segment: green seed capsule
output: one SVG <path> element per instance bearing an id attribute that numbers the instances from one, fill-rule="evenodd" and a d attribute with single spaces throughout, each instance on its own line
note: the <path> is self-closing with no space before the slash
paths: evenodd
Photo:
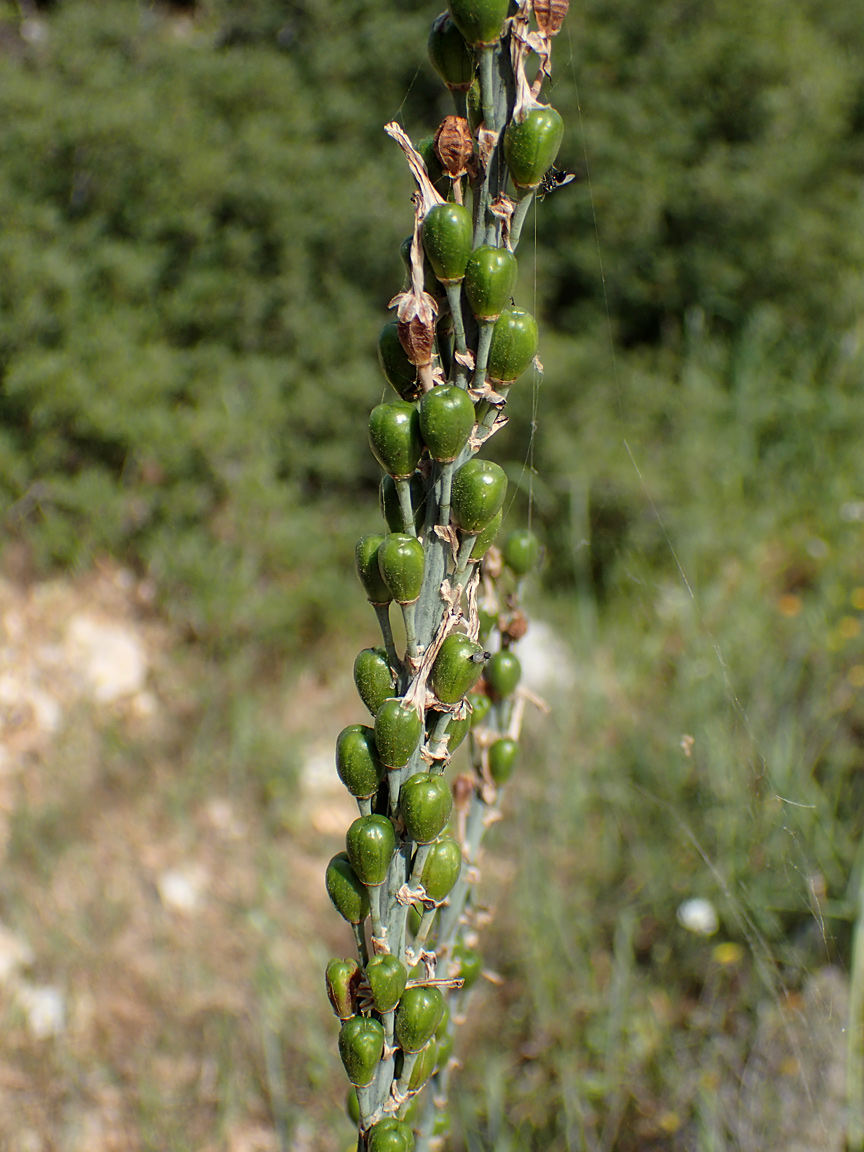
<path id="1" fill-rule="evenodd" d="M 330 862 L 326 871 L 326 888 L 332 903 L 341 916 L 351 924 L 360 924 L 368 917 L 370 910 L 369 896 L 366 888 L 354 872 L 346 853 L 336 854 Z"/>
<path id="2" fill-rule="evenodd" d="M 505 306 L 495 324 L 492 336 L 486 375 L 491 381 L 501 384 L 510 384 L 529 367 L 537 353 L 539 341 L 537 324 L 532 315 L 523 309 Z"/>
<path id="3" fill-rule="evenodd" d="M 505 540 L 502 551 L 504 561 L 514 574 L 521 579 L 536 567 L 540 560 L 541 550 L 539 542 L 534 533 L 527 529 L 512 531 Z"/>
<path id="4" fill-rule="evenodd" d="M 500 38 L 504 21 L 508 13 L 509 0 L 448 0 L 448 7 L 454 23 L 462 34 L 467 44 L 473 46 L 496 43 Z"/>
<path id="5" fill-rule="evenodd" d="M 429 843 L 437 838 L 447 824 L 452 810 L 452 799 L 449 787 L 441 776 L 428 773 L 419 773 L 410 777 L 402 786 L 399 799 L 400 812 L 409 837 L 420 844 Z"/>
<path id="6" fill-rule="evenodd" d="M 420 879 L 428 898 L 438 903 L 444 900 L 449 895 L 460 876 L 462 864 L 462 851 L 457 841 L 450 837 L 443 837 L 432 844 L 423 867 Z"/>
<path id="7" fill-rule="evenodd" d="M 512 695 L 518 685 L 521 675 L 521 666 L 517 656 L 509 650 L 501 650 L 493 655 L 486 666 L 484 676 L 488 690 L 493 699 L 500 699 Z"/>
<path id="8" fill-rule="evenodd" d="M 342 1021 L 356 1015 L 356 1006 L 357 992 L 362 976 L 359 966 L 354 959 L 332 959 L 326 969 L 326 986 L 328 997 L 335 1013 Z"/>
<path id="9" fill-rule="evenodd" d="M 384 648 L 367 648 L 358 653 L 354 663 L 353 673 L 355 685 L 361 699 L 373 716 L 385 699 L 393 696 L 395 684 L 393 675 Z M 366 729 L 371 735 L 372 730 Z"/>
<path id="10" fill-rule="evenodd" d="M 346 1097 L 346 1112 L 349 1119 L 355 1126 L 359 1125 L 361 1117 L 360 1114 L 359 1101 L 357 1095 L 356 1088 L 352 1085 L 349 1090 Z"/>
<path id="11" fill-rule="evenodd" d="M 433 1037 L 418 1055 L 414 1063 L 408 1083 L 408 1091 L 419 1091 L 434 1073 L 438 1062 L 438 1044 Z"/>
<path id="12" fill-rule="evenodd" d="M 479 952 L 466 946 L 459 942 L 453 949 L 453 958 L 457 965 L 457 971 L 453 974 L 464 981 L 464 987 L 469 988 L 477 982 L 482 972 L 482 958 Z"/>
<path id="13" fill-rule="evenodd" d="M 340 779 L 352 795 L 358 798 L 367 798 L 373 796 L 377 791 L 384 774 L 384 767 L 379 758 L 374 732 L 370 727 L 358 724 L 345 727 L 337 738 L 336 751 L 336 768 Z"/>
<path id="14" fill-rule="evenodd" d="M 410 1126 L 405 1122 L 392 1117 L 385 1117 L 373 1126 L 368 1133 L 366 1145 L 367 1152 L 414 1152 L 415 1146 L 414 1134 Z"/>
<path id="15" fill-rule="evenodd" d="M 502 468 L 494 462 L 483 460 L 475 457 L 463 464 L 454 474 L 451 493 L 451 506 L 453 519 L 464 532 L 470 534 L 480 533 L 487 527 L 503 506 L 507 489 L 507 480 Z"/>
<path id="16" fill-rule="evenodd" d="M 404 531 L 401 507 L 395 480 L 386 474 L 382 479 L 380 490 L 380 505 L 382 513 L 390 531 L 395 532 Z M 422 476 L 415 472 L 409 480 L 411 504 L 415 529 L 418 533 L 422 528 L 425 520 L 426 506 L 426 493 Z"/>
<path id="17" fill-rule="evenodd" d="M 381 330 L 378 340 L 378 359 L 383 373 L 388 382 L 402 399 L 407 399 L 417 392 L 417 368 L 408 358 L 398 337 L 398 322 L 394 320 L 387 323 Z"/>
<path id="18" fill-rule="evenodd" d="M 355 569 L 368 600 L 373 604 L 390 604 L 392 595 L 383 580 L 378 565 L 378 551 L 385 538 L 379 534 L 371 534 L 359 539 L 355 551 Z"/>
<path id="19" fill-rule="evenodd" d="M 404 705 L 400 698 L 392 698 L 383 702 L 376 713 L 374 732 L 379 758 L 388 769 L 402 768 L 409 761 L 419 741 L 423 727 L 421 717 L 414 708 Z"/>
<path id="20" fill-rule="evenodd" d="M 453 1053 L 453 1049 L 454 1045 L 452 1036 L 448 1033 L 441 1035 L 436 1033 L 437 1053 L 437 1058 L 436 1071 L 439 1071 L 446 1067 Z"/>
<path id="21" fill-rule="evenodd" d="M 478 534 L 470 553 L 470 560 L 475 561 L 481 560 L 495 541 L 503 521 L 504 513 L 502 508 L 482 531 Z"/>
<path id="22" fill-rule="evenodd" d="M 395 1022 L 395 1033 L 398 1044 L 406 1052 L 420 1052 L 433 1036 L 443 1011 L 444 1001 L 441 991 L 437 987 L 415 986 L 407 989 L 397 1010 Z"/>
<path id="23" fill-rule="evenodd" d="M 385 883 L 393 854 L 396 848 L 396 837 L 392 823 L 386 816 L 373 814 L 360 817 L 351 824 L 346 835 L 346 847 L 348 858 L 358 878 L 369 888 Z"/>
<path id="24" fill-rule="evenodd" d="M 428 40 L 428 55 L 433 68 L 448 88 L 452 91 L 467 91 L 474 78 L 475 64 L 474 55 L 461 33 L 448 14 L 443 14 L 434 21 Z"/>
<path id="25" fill-rule="evenodd" d="M 475 410 L 473 401 L 465 390 L 452 385 L 440 385 L 425 394 L 420 404 L 419 423 L 422 436 L 432 457 L 439 462 L 449 462 L 454 461 L 468 441 L 475 424 Z"/>
<path id="26" fill-rule="evenodd" d="M 424 910 L 422 904 L 415 903 L 410 906 L 408 916 L 408 928 L 412 936 L 416 936 L 419 929 Z"/>
<path id="27" fill-rule="evenodd" d="M 473 226 L 470 210 L 463 205 L 455 203 L 439 203 L 431 207 L 424 217 L 421 227 L 421 239 L 429 262 L 437 278 L 445 285 L 459 283 L 464 278 L 467 264 L 472 252 Z"/>
<path id="28" fill-rule="evenodd" d="M 405 990 L 408 974 L 407 969 L 399 958 L 390 954 L 379 954 L 372 957 L 366 967 L 366 975 L 371 989 L 376 1011 L 382 1013 L 389 1012 L 396 1008 Z"/>
<path id="29" fill-rule="evenodd" d="M 529 109 L 523 121 L 511 120 L 504 133 L 504 156 L 514 184 L 518 189 L 529 189 L 538 187 L 546 171 L 554 164 L 563 136 L 564 127 L 562 119 L 556 110 L 550 107 L 537 107 Z"/>
<path id="30" fill-rule="evenodd" d="M 497 319 L 511 298 L 517 271 L 516 259 L 509 250 L 484 244 L 473 251 L 466 267 L 464 282 L 466 296 L 474 314 L 479 320 L 492 321 Z"/>
<path id="31" fill-rule="evenodd" d="M 342 1025 L 338 1041 L 340 1056 L 349 1079 L 354 1086 L 367 1086 L 372 1082 L 384 1050 L 384 1029 L 377 1020 L 361 1016 L 355 1016 Z"/>
<path id="32" fill-rule="evenodd" d="M 414 472 L 423 450 L 418 411 L 415 406 L 403 402 L 381 403 L 373 409 L 369 418 L 369 444 L 374 456 L 385 471 L 395 479 L 408 479 Z"/>
<path id="33" fill-rule="evenodd" d="M 475 695 L 471 697 L 472 712 L 471 715 L 471 725 L 472 729 L 479 727 L 483 724 L 492 706 L 492 701 L 487 695 Z"/>
<path id="34" fill-rule="evenodd" d="M 419 598 L 424 576 L 425 556 L 422 545 L 417 538 L 403 533 L 394 532 L 388 535 L 376 551 L 380 575 L 392 598 L 402 605 L 413 603 Z"/>
<path id="35" fill-rule="evenodd" d="M 430 685 L 434 693 L 441 702 L 447 704 L 455 704 L 474 686 L 482 673 L 486 657 L 482 646 L 463 634 L 454 632 L 447 636 L 443 642 L 433 664 L 430 677 Z"/>
<path id="36" fill-rule="evenodd" d="M 447 734 L 449 738 L 448 745 L 448 749 L 451 756 L 452 756 L 468 735 L 471 727 L 471 713 L 466 711 L 466 715 L 460 720 L 455 718 L 450 721 L 447 730 Z"/>
<path id="37" fill-rule="evenodd" d="M 489 749 L 488 758 L 490 775 L 495 783 L 499 785 L 506 783 L 513 775 L 519 756 L 519 746 L 517 742 L 509 738 L 500 738 Z"/>

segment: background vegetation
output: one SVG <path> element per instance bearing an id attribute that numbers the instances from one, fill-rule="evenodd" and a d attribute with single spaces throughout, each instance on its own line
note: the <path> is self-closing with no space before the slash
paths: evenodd
<path id="1" fill-rule="evenodd" d="M 498 846 L 520 863 L 516 902 L 500 912 L 489 961 L 509 978 L 489 1011 L 506 1022 L 506 1048 L 476 1025 L 477 1057 L 463 1078 L 468 1148 L 727 1148 L 742 1137 L 718 1083 L 743 1084 L 765 1003 L 776 1005 L 828 960 L 845 964 L 860 878 L 864 573 L 861 474 L 864 265 L 864 29 L 854 0 L 586 1 L 573 9 L 557 46 L 555 102 L 568 127 L 561 160 L 580 180 L 539 204 L 516 299 L 542 318 L 544 378 L 514 390 L 511 425 L 499 440 L 514 487 L 513 524 L 530 512 L 549 549 L 535 612 L 553 621 L 572 650 L 576 678 L 549 729 L 537 730 L 536 769 L 515 788 L 513 821 Z M 276 662 L 328 664 L 324 645 L 342 633 L 369 642 L 351 566 L 354 539 L 375 524 L 376 468 L 365 446 L 366 412 L 384 394 L 374 343 L 402 274 L 397 247 L 410 226 L 410 177 L 380 126 L 397 115 L 417 139 L 450 110 L 425 60 L 429 4 L 260 0 L 181 7 L 63 0 L 43 11 L 0 8 L 0 483 L 6 544 L 26 545 L 32 572 L 82 571 L 107 554 L 155 581 L 163 614 L 219 661 L 217 705 L 197 702 L 212 748 L 251 721 L 240 700 L 253 699 Z M 677 928 L 674 909 L 691 894 L 717 903 L 727 954 Z M 278 790 L 264 769 L 223 778 L 268 819 Z M 279 757 L 241 739 L 242 756 L 266 765 Z M 32 852 L 11 860 L 26 875 Z"/>

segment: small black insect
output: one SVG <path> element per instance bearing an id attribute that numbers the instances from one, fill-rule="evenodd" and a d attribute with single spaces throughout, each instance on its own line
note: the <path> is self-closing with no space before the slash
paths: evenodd
<path id="1" fill-rule="evenodd" d="M 578 179 L 578 174 L 574 172 L 558 170 L 552 165 L 544 175 L 539 185 L 537 195 L 538 199 L 542 201 L 545 197 L 558 189 L 565 186 Z"/>

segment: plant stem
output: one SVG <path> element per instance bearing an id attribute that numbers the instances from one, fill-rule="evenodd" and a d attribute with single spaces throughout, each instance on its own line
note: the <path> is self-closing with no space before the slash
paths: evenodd
<path id="1" fill-rule="evenodd" d="M 402 519 L 402 529 L 405 534 L 416 536 L 416 531 L 414 521 L 414 513 L 411 502 L 410 483 L 408 479 L 396 479 L 395 483 Z"/>
<path id="2" fill-rule="evenodd" d="M 374 608 L 391 668 L 395 671 L 402 669 L 402 663 L 396 651 L 389 615 L 389 604 L 373 604 Z"/>

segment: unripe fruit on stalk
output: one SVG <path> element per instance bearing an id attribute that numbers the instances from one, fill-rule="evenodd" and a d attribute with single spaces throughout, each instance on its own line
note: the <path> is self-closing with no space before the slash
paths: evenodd
<path id="1" fill-rule="evenodd" d="M 482 973 L 482 958 L 479 952 L 461 943 L 457 943 L 453 951 L 453 965 L 451 965 L 451 974 L 464 980 L 464 987 L 469 988 L 476 983 Z M 456 971 L 452 971 L 455 966 Z"/>
<path id="2" fill-rule="evenodd" d="M 509 0 L 448 0 L 448 7 L 453 21 L 469 45 L 473 46 L 493 44 L 499 40 L 509 7 Z"/>
<path id="3" fill-rule="evenodd" d="M 541 551 L 540 544 L 534 533 L 527 529 L 520 529 L 512 532 L 507 536 L 502 549 L 502 555 L 505 563 L 518 578 L 524 577 L 536 567 L 540 559 Z"/>
<path id="4" fill-rule="evenodd" d="M 420 879 L 428 898 L 437 903 L 443 901 L 452 890 L 460 876 L 462 864 L 462 853 L 460 845 L 452 837 L 443 837 L 433 843 L 424 863 Z"/>
<path id="5" fill-rule="evenodd" d="M 471 717 L 471 729 L 481 726 L 484 722 L 492 706 L 492 701 L 487 695 L 475 695 L 471 697 L 472 712 Z"/>
<path id="6" fill-rule="evenodd" d="M 426 844 L 436 839 L 448 822 L 452 809 L 452 799 L 449 787 L 441 776 L 428 773 L 417 773 L 409 778 L 402 786 L 399 798 L 399 809 L 409 837 L 419 844 Z"/>
<path id="7" fill-rule="evenodd" d="M 359 1101 L 357 1095 L 356 1088 L 352 1085 L 349 1090 L 346 1097 L 346 1112 L 349 1119 L 355 1126 L 359 1125 L 361 1117 L 360 1114 Z"/>
<path id="8" fill-rule="evenodd" d="M 473 81 L 475 68 L 474 54 L 468 46 L 462 34 L 448 14 L 443 13 L 435 21 L 430 32 L 427 45 L 429 59 L 435 71 L 451 91 L 467 91 Z"/>
<path id="9" fill-rule="evenodd" d="M 378 404 L 370 414 L 368 427 L 370 447 L 375 457 L 384 470 L 395 479 L 407 479 L 413 474 L 423 450 L 418 411 L 415 406 L 402 402 Z"/>
<path id="10" fill-rule="evenodd" d="M 472 251 L 473 231 L 471 212 L 463 205 L 455 203 L 439 203 L 431 207 L 423 219 L 421 226 L 421 238 L 429 262 L 438 279 L 445 285 L 457 283 L 463 279 L 468 261 Z"/>
<path id="11" fill-rule="evenodd" d="M 367 1086 L 372 1082 L 384 1050 L 384 1031 L 382 1025 L 376 1020 L 360 1016 L 355 1016 L 343 1024 L 340 1031 L 338 1044 L 341 1059 L 349 1079 L 354 1086 Z"/>
<path id="12" fill-rule="evenodd" d="M 481 560 L 494 542 L 502 524 L 504 515 L 502 507 L 487 526 L 478 534 L 470 553 L 470 560 L 475 561 Z"/>
<path id="13" fill-rule="evenodd" d="M 444 704 L 455 704 L 474 686 L 482 673 L 486 657 L 483 647 L 462 633 L 454 632 L 447 636 L 443 642 L 432 666 L 430 677 L 430 685 L 436 697 Z"/>
<path id="14" fill-rule="evenodd" d="M 399 958 L 390 954 L 378 954 L 371 958 L 366 967 L 366 975 L 372 992 L 375 1008 L 378 1012 L 385 1013 L 395 1009 L 404 993 L 408 977 L 407 969 Z"/>
<path id="15" fill-rule="evenodd" d="M 474 457 L 462 465 L 454 474 L 451 492 L 451 505 L 452 517 L 460 528 L 467 534 L 478 534 L 489 525 L 503 505 L 507 489 L 507 480 L 502 468 L 495 463 Z"/>
<path id="16" fill-rule="evenodd" d="M 441 1034 L 436 1032 L 437 1056 L 436 1071 L 440 1071 L 446 1066 L 453 1053 L 453 1037 L 448 1033 Z"/>
<path id="17" fill-rule="evenodd" d="M 486 666 L 484 677 L 489 693 L 493 699 L 500 699 L 512 695 L 518 685 L 521 675 L 521 666 L 517 656 L 509 650 L 501 650 L 493 655 Z"/>
<path id="18" fill-rule="evenodd" d="M 402 605 L 414 603 L 419 597 L 423 581 L 425 558 L 423 547 L 417 538 L 403 533 L 394 532 L 387 536 L 377 550 L 377 559 L 380 575 L 392 598 Z"/>
<path id="19" fill-rule="evenodd" d="M 461 720 L 457 720 L 455 716 L 451 716 L 447 725 L 445 735 L 448 741 L 447 748 L 451 756 L 467 736 L 470 729 L 470 712 L 466 712 L 465 717 Z M 426 722 L 427 738 L 431 738 L 440 718 L 448 714 L 444 711 L 440 711 L 429 708 L 426 713 Z"/>
<path id="20" fill-rule="evenodd" d="M 382 514 L 391 532 L 399 532 L 404 530 L 400 503 L 395 481 L 391 476 L 385 474 L 380 487 L 380 503 Z M 419 532 L 424 522 L 426 509 L 425 504 L 426 497 L 423 479 L 419 473 L 414 473 L 409 480 L 411 503 L 415 529 Z"/>
<path id="21" fill-rule="evenodd" d="M 332 903 L 341 916 L 351 924 L 360 924 L 368 917 L 370 910 L 369 896 L 366 888 L 354 872 L 347 855 L 343 852 L 336 855 L 330 862 L 326 871 L 326 888 Z"/>
<path id="22" fill-rule="evenodd" d="M 342 1020 L 348 1019 L 355 1015 L 357 992 L 362 976 L 358 963 L 352 959 L 332 959 L 326 968 L 326 985 L 328 997 L 335 1013 Z"/>
<path id="23" fill-rule="evenodd" d="M 413 1131 L 408 1124 L 393 1117 L 385 1117 L 373 1126 L 368 1133 L 365 1145 L 367 1152 L 414 1152 L 415 1142 Z"/>
<path id="24" fill-rule="evenodd" d="M 519 746 L 517 742 L 504 736 L 489 747 L 488 757 L 489 771 L 494 782 L 499 785 L 506 783 L 511 777 L 517 764 L 519 753 Z"/>
<path id="25" fill-rule="evenodd" d="M 533 316 L 524 309 L 505 306 L 495 324 L 491 341 L 486 374 L 491 381 L 499 383 L 512 383 L 529 367 L 537 353 L 539 340 L 537 324 Z"/>
<path id="26" fill-rule="evenodd" d="M 408 1091 L 418 1091 L 428 1081 L 433 1074 L 438 1064 L 438 1047 L 437 1043 L 433 1037 L 417 1056 L 408 1080 Z"/>
<path id="27" fill-rule="evenodd" d="M 564 126 L 561 117 L 554 108 L 543 106 L 529 108 L 522 122 L 512 119 L 504 132 L 504 157 L 514 184 L 517 188 L 526 190 L 538 187 L 546 171 L 554 164 L 563 136 Z"/>
<path id="28" fill-rule="evenodd" d="M 368 600 L 373 604 L 385 605 L 390 603 L 393 598 L 381 575 L 378 563 L 378 551 L 385 538 L 379 534 L 369 534 L 359 539 L 355 551 L 355 569 Z"/>
<path id="29" fill-rule="evenodd" d="M 464 286 L 466 297 L 477 320 L 495 321 L 511 298 L 517 272 L 517 261 L 507 248 L 497 248 L 491 245 L 482 245 L 472 252 L 465 269 Z"/>
<path id="30" fill-rule="evenodd" d="M 398 1044 L 406 1052 L 420 1052 L 433 1036 L 440 1020 L 444 1005 L 442 992 L 437 987 L 415 986 L 407 989 L 397 1010 L 395 1022 L 395 1033 Z"/>
<path id="31" fill-rule="evenodd" d="M 394 320 L 384 325 L 379 334 L 378 343 L 378 358 L 384 377 L 403 400 L 417 391 L 417 369 L 407 356 L 398 335 L 398 322 Z"/>
<path id="32" fill-rule="evenodd" d="M 414 903 L 409 908 L 407 924 L 409 932 L 415 937 L 419 929 L 424 911 L 422 904 L 418 903 Z"/>
<path id="33" fill-rule="evenodd" d="M 404 705 L 400 698 L 392 698 L 383 702 L 376 714 L 374 731 L 376 744 L 380 760 L 389 769 L 401 768 L 407 763 L 418 744 L 422 731 L 422 720 L 416 709 Z"/>
<path id="34" fill-rule="evenodd" d="M 375 736 L 372 728 L 357 724 L 346 727 L 337 738 L 336 751 L 336 769 L 340 779 L 351 794 L 357 798 L 367 798 L 373 796 L 377 791 L 384 774 L 384 767 L 379 758 Z"/>
<path id="35" fill-rule="evenodd" d="M 393 824 L 386 816 L 373 814 L 360 817 L 353 822 L 346 833 L 346 847 L 348 858 L 358 878 L 368 887 L 378 886 L 386 880 L 391 860 L 396 848 L 396 838 Z"/>
<path id="36" fill-rule="evenodd" d="M 451 756 L 455 752 L 465 739 L 470 731 L 471 723 L 471 713 L 466 711 L 465 716 L 461 719 L 454 718 L 450 722 L 447 729 L 448 743 L 448 750 Z"/>
<path id="37" fill-rule="evenodd" d="M 395 686 L 392 672 L 384 648 L 365 648 L 355 658 L 353 670 L 354 681 L 359 695 L 373 717 L 384 700 L 393 696 Z M 371 729 L 365 729 L 371 737 Z M 374 737 L 371 745 L 374 750 Z"/>
<path id="38" fill-rule="evenodd" d="M 423 396 L 419 410 L 419 425 L 422 436 L 432 457 L 439 462 L 453 462 L 467 443 L 475 424 L 475 410 L 473 401 L 465 390 L 453 385 L 441 385 L 435 387 Z"/>

